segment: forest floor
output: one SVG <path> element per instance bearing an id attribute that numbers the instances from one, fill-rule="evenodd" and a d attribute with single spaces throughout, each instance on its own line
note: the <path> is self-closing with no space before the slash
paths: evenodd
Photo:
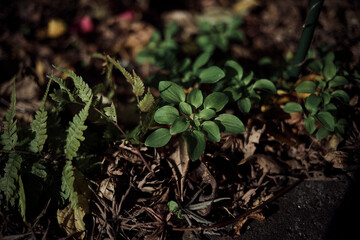
<path id="1" fill-rule="evenodd" d="M 190 158 L 181 149 L 182 142 L 174 138 L 169 146 L 157 150 L 147 147 L 135 148 L 121 137 L 112 142 L 98 140 L 107 129 L 89 121 L 89 133 L 83 151 L 92 156 L 91 163 L 96 163 L 95 169 L 82 171 L 95 193 L 88 198 L 89 210 L 84 219 L 86 236 L 80 231 L 74 220 L 70 223 L 58 223 L 60 201 L 46 195 L 35 197 L 27 193 L 26 225 L 16 208 L 10 210 L 1 205 L 0 222 L 0 239 L 58 239 L 67 237 L 93 239 L 219 239 L 227 238 L 252 239 L 345 239 L 357 229 L 351 217 L 359 213 L 359 197 L 360 123 L 359 82 L 350 80 L 340 88 L 348 93 L 349 102 L 338 108 L 339 115 L 349 123 L 342 137 L 332 134 L 320 140 L 306 131 L 301 113 L 285 113 L 282 109 L 285 102 L 302 100 L 290 83 L 283 103 L 279 100 L 285 96 L 277 95 L 262 102 L 247 115 L 240 115 L 246 129 L 244 133 L 235 135 L 223 134 L 219 143 L 208 143 L 200 161 L 189 161 L 187 167 L 174 169 L 169 159 L 182 162 L 182 158 Z M 234 59 L 248 72 L 253 71 L 257 77 L 271 79 L 278 86 L 285 85 L 281 70 L 287 59 L 291 59 L 297 48 L 308 9 L 308 1 L 235 0 L 163 1 L 63 0 L 43 1 L 7 0 L 0 2 L 0 120 L 10 107 L 11 85 L 16 80 L 16 117 L 21 125 L 27 127 L 33 120 L 45 93 L 49 75 L 60 76 L 52 65 L 72 70 L 92 87 L 108 81 L 117 86 L 102 95 L 116 104 L 118 119 L 117 123 L 128 135 L 140 121 L 131 87 L 118 72 L 106 77 L 106 66 L 98 54 L 111 55 L 128 69 L 133 69 L 144 80 L 158 72 L 159 68 L 148 63 L 140 64 L 136 61 L 137 53 L 146 47 L 155 31 L 161 31 L 171 22 L 176 21 L 182 30 L 174 36 L 183 46 L 191 46 L 191 37 L 199 33 L 199 20 L 215 21 L 235 17 L 244 20 L 239 28 L 245 37 L 241 43 L 231 42 L 224 56 Z M 360 64 L 360 2 L 325 0 L 311 46 L 313 52 L 333 52 L 340 66 L 348 72 L 359 74 Z M 52 152 L 49 145 L 43 157 L 56 166 L 64 166 L 65 156 Z M 60 123 L 64 128 L 77 109 L 70 106 L 66 110 Z M 169 203 L 176 201 L 181 211 L 169 211 Z M 310 77 L 312 72 L 305 68 L 300 78 Z M 32 178 L 23 177 L 24 186 L 30 183 Z M 199 52 L 186 51 L 193 59 Z M 143 161 L 148 162 L 153 174 L 144 166 Z M 235 105 L 227 111 L 238 114 Z M 159 96 L 160 92 L 152 88 L 153 96 Z M 0 157 L 4 160 L 7 152 L 2 151 Z M 5 162 L 1 161 L 1 167 L 5 169 Z"/>

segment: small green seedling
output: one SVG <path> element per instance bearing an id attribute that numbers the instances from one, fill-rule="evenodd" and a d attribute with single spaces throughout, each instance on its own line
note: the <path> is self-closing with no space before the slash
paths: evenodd
<path id="1" fill-rule="evenodd" d="M 183 210 L 179 209 L 178 203 L 172 200 L 168 202 L 167 205 L 169 209 L 169 211 L 175 214 L 176 214 L 177 218 L 180 219 L 181 219 L 182 215 L 182 211 Z"/>
<path id="2" fill-rule="evenodd" d="M 160 108 L 155 112 L 154 119 L 158 124 L 168 125 L 168 127 L 162 127 L 156 130 L 146 138 L 145 145 L 151 147 L 160 147 L 164 146 L 169 142 L 173 135 L 181 134 L 186 143 L 190 159 L 194 161 L 200 158 L 205 149 L 206 139 L 215 142 L 220 142 L 220 132 L 236 134 L 245 131 L 245 127 L 240 119 L 233 115 L 224 113 L 219 115 L 218 114 L 226 105 L 229 100 L 225 93 L 218 92 L 214 92 L 210 94 L 204 99 L 203 95 L 200 89 L 195 88 L 186 96 L 182 87 L 175 83 L 168 81 L 163 81 L 159 83 L 159 90 L 161 94 L 161 98 L 169 104 Z"/>
<path id="3" fill-rule="evenodd" d="M 236 101 L 239 109 L 243 113 L 248 113 L 251 108 L 251 100 L 255 100 L 257 101 L 261 100 L 261 96 L 255 91 L 260 90 L 265 91 L 274 94 L 276 93 L 276 88 L 273 82 L 269 80 L 265 79 L 253 80 L 253 71 L 244 78 L 244 72 L 242 67 L 236 62 L 232 60 L 228 60 L 225 64 L 225 68 L 226 76 L 220 83 L 229 86 L 224 89 L 224 92 L 233 100 L 231 101 Z"/>
<path id="4" fill-rule="evenodd" d="M 304 125 L 306 130 L 312 135 L 317 129 L 316 136 L 319 139 L 325 138 L 331 131 L 340 136 L 344 134 L 347 121 L 338 115 L 338 109 L 335 103 L 346 104 L 349 102 L 349 95 L 344 90 L 334 89 L 337 87 L 342 86 L 348 83 L 348 80 L 343 76 L 337 75 L 338 70 L 334 62 L 334 58 L 333 54 L 328 54 L 322 62 L 318 60 L 311 63 L 310 67 L 323 76 L 316 79 L 316 82 L 310 81 L 304 81 L 295 88 L 296 93 L 306 93 L 311 94 L 305 98 L 304 105 L 303 107 L 300 103 L 290 102 L 285 105 L 283 110 L 288 113 L 304 112 Z"/>
<path id="5" fill-rule="evenodd" d="M 238 29 L 240 25 L 244 22 L 238 18 L 234 18 L 228 23 L 224 22 L 215 24 L 210 23 L 205 21 L 200 23 L 199 30 L 199 34 L 196 39 L 196 42 L 202 51 L 207 52 L 212 52 L 216 50 L 216 49 L 220 49 L 222 52 L 226 52 L 229 48 L 229 43 L 232 41 L 243 41 L 245 38 L 243 32 Z"/>

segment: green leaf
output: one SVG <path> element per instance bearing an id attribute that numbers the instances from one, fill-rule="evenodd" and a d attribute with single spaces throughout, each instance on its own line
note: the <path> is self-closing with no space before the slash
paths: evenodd
<path id="1" fill-rule="evenodd" d="M 223 109 L 223 108 L 228 102 L 228 98 L 224 93 L 218 92 L 214 92 L 207 96 L 204 101 L 204 107 L 209 109 L 210 108 L 215 109 L 216 113 L 217 112 Z"/>
<path id="2" fill-rule="evenodd" d="M 6 112 L 5 117 L 5 119 L 3 129 L 3 133 L 1 136 L 1 144 L 3 144 L 3 150 L 8 150 L 6 151 L 14 150 L 18 139 L 17 131 L 16 120 L 14 120 L 16 113 L 16 99 L 15 80 L 12 87 L 12 88 L 10 104 L 10 109 Z"/>
<path id="3" fill-rule="evenodd" d="M 316 138 L 318 139 L 322 139 L 326 137 L 328 134 L 328 130 L 324 128 L 320 128 L 317 132 L 316 134 Z"/>
<path id="4" fill-rule="evenodd" d="M 242 97 L 243 93 L 240 89 L 233 87 L 228 87 L 222 91 L 228 95 L 226 96 L 229 96 L 230 97 L 232 101 L 236 101 L 240 99 Z"/>
<path id="5" fill-rule="evenodd" d="M 179 26 L 176 22 L 172 22 L 166 26 L 164 32 L 165 38 L 168 39 L 172 38 L 172 36 L 179 30 Z"/>
<path id="6" fill-rule="evenodd" d="M 334 131 L 335 124 L 335 120 L 333 116 L 328 112 L 322 111 L 318 113 L 317 116 L 318 121 L 323 125 L 323 127 L 330 131 Z"/>
<path id="7" fill-rule="evenodd" d="M 313 134 L 316 129 L 316 121 L 314 117 L 312 116 L 307 117 L 309 118 L 304 119 L 304 125 L 306 130 L 311 134 Z"/>
<path id="8" fill-rule="evenodd" d="M 188 116 L 190 116 L 192 113 L 192 109 L 191 105 L 185 102 L 181 102 L 179 105 L 181 112 L 187 115 Z"/>
<path id="9" fill-rule="evenodd" d="M 192 161 L 195 161 L 200 158 L 205 149 L 205 135 L 201 131 L 195 130 L 193 131 L 187 131 L 182 135 L 187 145 L 188 152 L 189 156 Z"/>
<path id="10" fill-rule="evenodd" d="M 343 90 L 335 90 L 335 91 L 331 93 L 331 96 L 335 97 L 339 99 L 345 103 L 348 103 L 349 101 L 349 95 Z"/>
<path id="11" fill-rule="evenodd" d="M 219 67 L 215 66 L 210 66 L 212 67 L 207 68 L 202 71 L 201 72 L 199 76 L 200 80 L 200 83 L 214 83 L 218 82 L 221 79 L 225 77 L 225 73 Z"/>
<path id="12" fill-rule="evenodd" d="M 348 124 L 346 119 L 342 118 L 338 120 L 335 126 L 335 128 L 338 132 L 339 133 L 342 135 L 345 133 L 345 129 L 347 125 Z"/>
<path id="13" fill-rule="evenodd" d="M 219 142 L 221 138 L 220 135 L 220 131 L 218 126 L 215 122 L 211 121 L 205 121 L 201 124 L 201 128 L 206 134 L 207 139 L 214 142 Z"/>
<path id="14" fill-rule="evenodd" d="M 316 84 L 314 82 L 308 81 L 304 81 L 295 88 L 295 91 L 299 93 L 315 93 L 316 89 Z"/>
<path id="15" fill-rule="evenodd" d="M 276 94 L 276 88 L 274 84 L 270 80 L 264 79 L 259 79 L 254 83 L 253 88 L 259 90 L 263 90 L 271 93 Z"/>
<path id="16" fill-rule="evenodd" d="M 305 103 L 305 107 L 311 114 L 315 114 L 319 109 L 319 105 L 321 102 L 321 98 L 315 95 L 316 94 L 311 94 L 310 96 L 306 98 Z"/>
<path id="17" fill-rule="evenodd" d="M 243 77 L 243 81 L 246 87 L 249 83 L 250 83 L 253 78 L 254 73 L 253 72 L 249 72 L 251 73 L 249 74 L 244 78 Z"/>
<path id="18" fill-rule="evenodd" d="M 322 62 L 319 60 L 315 60 L 311 61 L 308 65 L 308 67 L 316 73 L 320 74 L 321 70 L 322 70 L 323 66 Z"/>
<path id="19" fill-rule="evenodd" d="M 15 200 L 18 196 L 18 190 L 17 186 L 19 175 L 18 171 L 20 170 L 21 166 L 21 164 L 23 160 L 21 156 L 14 152 L 13 152 L 9 154 L 8 160 L 6 164 L 4 169 L 5 173 L 3 177 L 1 178 L 0 179 L 0 191 L 4 192 L 7 207 L 10 202 L 11 207 L 15 205 Z"/>
<path id="20" fill-rule="evenodd" d="M 329 86 L 330 88 L 335 87 L 341 86 L 347 84 L 348 84 L 348 80 L 345 77 L 341 76 L 337 76 L 329 82 Z"/>
<path id="21" fill-rule="evenodd" d="M 170 134 L 172 135 L 177 134 L 183 132 L 188 129 L 190 124 L 189 121 L 186 120 L 185 117 L 181 116 L 179 116 L 173 123 L 171 126 L 170 130 Z"/>
<path id="22" fill-rule="evenodd" d="M 179 210 L 179 206 L 178 206 L 177 202 L 176 202 L 172 200 L 168 202 L 167 205 L 169 209 L 170 212 L 175 212 Z"/>
<path id="23" fill-rule="evenodd" d="M 165 101 L 169 103 L 174 103 L 178 104 L 181 102 L 185 101 L 185 93 L 182 87 L 178 85 L 175 83 L 168 81 L 161 81 L 159 84 L 159 89 L 161 96 L 164 100 Z"/>
<path id="24" fill-rule="evenodd" d="M 235 134 L 240 133 L 245 131 L 245 129 L 244 125 L 240 119 L 233 115 L 229 114 L 222 114 L 215 118 L 220 124 L 220 128 L 223 132 L 228 133 Z"/>
<path id="25" fill-rule="evenodd" d="M 117 122 L 117 116 L 115 106 L 113 102 L 112 102 L 110 107 L 104 107 L 104 111 L 106 116 L 108 116 L 111 121 L 116 122 Z"/>
<path id="26" fill-rule="evenodd" d="M 19 206 L 21 215 L 24 223 L 26 223 L 26 201 L 25 192 L 21 176 L 19 176 Z"/>
<path id="27" fill-rule="evenodd" d="M 147 138 L 145 142 L 145 145 L 149 147 L 161 147 L 166 145 L 170 140 L 172 135 L 170 133 L 169 129 L 161 128 L 159 128 L 150 134 Z"/>
<path id="28" fill-rule="evenodd" d="M 203 66 L 207 63 L 211 55 L 211 53 L 209 52 L 205 52 L 201 54 L 195 61 L 193 65 L 193 71 L 195 71 L 202 67 Z"/>
<path id="29" fill-rule="evenodd" d="M 154 119 L 157 123 L 162 124 L 166 124 L 171 125 L 179 115 L 179 111 L 174 107 L 166 105 L 160 108 L 155 112 Z"/>
<path id="30" fill-rule="evenodd" d="M 239 110 L 243 113 L 248 113 L 250 111 L 251 107 L 251 102 L 249 98 L 247 96 L 246 98 L 240 99 L 237 103 Z"/>
<path id="31" fill-rule="evenodd" d="M 216 112 L 212 109 L 204 109 L 200 111 L 199 114 L 199 118 L 204 120 L 208 120 L 216 116 Z"/>
<path id="32" fill-rule="evenodd" d="M 288 113 L 292 113 L 303 112 L 302 106 L 298 103 L 293 102 L 289 102 L 285 104 L 284 109 L 283 107 L 284 112 Z"/>
<path id="33" fill-rule="evenodd" d="M 324 63 L 323 74 L 325 78 L 326 81 L 328 81 L 334 78 L 336 74 L 337 70 L 335 65 L 333 61 L 327 60 Z"/>
<path id="34" fill-rule="evenodd" d="M 89 110 L 91 103 L 92 99 L 92 95 L 91 97 L 88 101 L 85 106 L 79 113 L 75 115 L 72 121 L 70 122 L 69 127 L 67 130 L 67 134 L 65 148 L 64 150 L 67 158 L 70 160 L 77 156 L 77 152 L 80 146 L 80 142 L 85 140 L 85 136 L 84 138 L 83 133 L 87 128 L 87 127 L 84 123 L 88 116 Z"/>
<path id="35" fill-rule="evenodd" d="M 332 98 L 332 97 L 328 91 L 324 91 L 321 95 L 321 96 L 323 99 L 325 105 L 330 103 L 330 102 Z"/>
<path id="36" fill-rule="evenodd" d="M 333 103 L 329 103 L 329 104 L 324 105 L 322 110 L 325 111 L 329 112 L 334 111 L 338 110 L 337 109 L 337 108 Z"/>
<path id="37" fill-rule="evenodd" d="M 203 101 L 203 96 L 201 90 L 197 88 L 195 88 L 188 94 L 187 98 L 187 102 L 194 106 L 196 109 L 202 105 Z"/>
<path id="38" fill-rule="evenodd" d="M 228 60 L 227 62 L 226 60 L 225 66 L 229 67 L 235 70 L 236 71 L 236 75 L 234 76 L 239 82 L 242 79 L 243 75 L 243 68 L 236 62 L 232 60 Z"/>

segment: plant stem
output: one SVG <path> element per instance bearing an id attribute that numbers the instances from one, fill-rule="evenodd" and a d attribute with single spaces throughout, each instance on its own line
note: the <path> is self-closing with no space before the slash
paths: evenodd
<path id="1" fill-rule="evenodd" d="M 306 56 L 312 40 L 315 29 L 321 10 L 324 0 L 310 0 L 309 11 L 307 16 L 305 20 L 305 24 L 303 25 L 303 29 L 302 33 L 297 50 L 290 73 L 290 79 L 295 80 L 297 79 L 301 70 L 302 66 L 306 59 L 305 58 Z"/>

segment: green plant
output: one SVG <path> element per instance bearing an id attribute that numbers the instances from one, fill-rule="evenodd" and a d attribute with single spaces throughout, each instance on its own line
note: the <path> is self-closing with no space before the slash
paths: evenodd
<path id="1" fill-rule="evenodd" d="M 154 119 L 158 124 L 168 125 L 170 127 L 161 127 L 150 134 L 145 141 L 145 145 L 152 147 L 161 147 L 166 145 L 174 134 L 181 134 L 186 143 L 190 159 L 194 161 L 200 157 L 205 149 L 206 139 L 215 142 L 220 142 L 220 132 L 237 134 L 246 130 L 240 119 L 233 115 L 224 113 L 217 115 L 228 103 L 228 98 L 225 93 L 217 92 L 211 93 L 204 99 L 201 89 L 194 89 L 186 96 L 183 88 L 175 83 L 168 81 L 163 81 L 159 83 L 159 89 L 162 99 L 169 104 L 160 108 L 155 112 Z M 176 107 L 169 105 L 174 104 Z"/>
<path id="2" fill-rule="evenodd" d="M 178 203 L 172 200 L 168 202 L 167 205 L 169 209 L 169 211 L 175 214 L 176 214 L 177 218 L 180 219 L 181 219 L 182 215 L 182 211 L 183 210 L 179 209 Z"/>
<path id="3" fill-rule="evenodd" d="M 212 52 L 219 48 L 223 52 L 228 51 L 229 45 L 231 41 L 236 41 L 240 42 L 244 40 L 244 36 L 243 32 L 238 29 L 240 25 L 244 22 L 238 18 L 233 18 L 229 23 L 223 22 L 213 24 L 206 21 L 201 22 L 199 26 L 199 33 L 196 38 L 196 42 L 200 49 L 205 52 Z"/>
<path id="4" fill-rule="evenodd" d="M 259 79 L 255 81 L 253 77 L 253 72 L 251 72 L 246 76 L 244 76 L 244 71 L 242 67 L 236 62 L 232 60 L 228 60 L 225 64 L 224 69 L 226 76 L 222 80 L 218 82 L 218 88 L 220 89 L 224 88 L 224 92 L 229 96 L 231 100 L 236 102 L 239 109 L 242 113 L 248 113 L 251 108 L 251 100 L 259 101 L 262 97 L 255 91 L 260 90 L 265 91 L 274 94 L 276 93 L 276 88 L 273 82 L 269 80 L 265 79 Z"/>
<path id="5" fill-rule="evenodd" d="M 287 103 L 284 107 L 285 112 L 289 113 L 304 112 L 304 125 L 306 130 L 312 135 L 318 128 L 316 135 L 317 138 L 321 139 L 327 136 L 331 131 L 340 136 L 344 134 L 347 121 L 339 114 L 337 105 L 342 104 L 347 104 L 349 101 L 349 96 L 345 90 L 335 89 L 348 83 L 348 80 L 343 76 L 337 74 L 339 71 L 334 62 L 335 58 L 333 53 L 330 53 L 325 56 L 323 60 L 315 60 L 309 63 L 309 67 L 319 74 L 315 81 L 305 81 L 299 84 L 294 90 L 298 93 L 304 93 L 309 94 L 304 100 L 303 107 L 301 103 L 291 102 Z"/>
<path id="6" fill-rule="evenodd" d="M 149 62 L 157 66 L 162 69 L 171 69 L 176 63 L 176 56 L 178 49 L 178 44 L 173 37 L 175 33 L 180 29 L 177 23 L 172 23 L 165 27 L 163 37 L 159 31 L 155 31 L 152 36 L 151 39 L 146 48 L 142 49 L 138 54 L 136 58 L 137 62 L 141 64 L 145 62 Z"/>

